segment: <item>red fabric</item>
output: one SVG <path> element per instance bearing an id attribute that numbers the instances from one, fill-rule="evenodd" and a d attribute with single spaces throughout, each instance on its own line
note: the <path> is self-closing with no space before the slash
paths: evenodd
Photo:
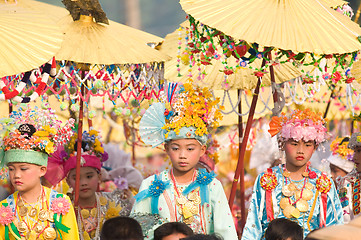
<path id="1" fill-rule="evenodd" d="M 327 193 L 321 193 L 322 204 L 323 210 L 323 219 L 321 219 L 320 223 L 320 227 L 324 227 L 326 226 L 326 222 L 327 208 Z"/>
<path id="2" fill-rule="evenodd" d="M 46 87 L 46 83 L 42 82 L 41 82 L 37 88 L 36 91 L 38 94 L 39 95 L 41 95 L 41 93 L 44 89 Z"/>
<path id="3" fill-rule="evenodd" d="M 274 190 L 266 190 L 266 207 L 267 219 L 270 221 L 272 221 L 274 218 L 273 206 L 272 197 L 272 191 Z M 268 173 L 272 173 L 273 172 L 271 168 L 268 168 L 267 171 Z"/>
<path id="4" fill-rule="evenodd" d="M 5 95 L 5 99 L 11 99 L 17 96 L 19 93 L 17 90 L 14 90 L 14 91 L 6 93 Z"/>
<path id="5" fill-rule="evenodd" d="M 1 89 L 4 94 L 6 94 L 10 93 L 10 90 L 5 86 Z"/>

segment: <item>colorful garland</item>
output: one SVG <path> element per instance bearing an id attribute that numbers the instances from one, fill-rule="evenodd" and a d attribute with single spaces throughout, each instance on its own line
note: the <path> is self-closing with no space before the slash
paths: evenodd
<path id="1" fill-rule="evenodd" d="M 357 58 L 358 51 L 346 54 L 330 54 L 316 55 L 312 53 L 295 53 L 289 50 L 278 49 L 271 47 L 261 47 L 256 43 L 249 43 L 243 40 L 237 40 L 230 37 L 215 29 L 203 24 L 195 19 L 190 15 L 188 15 L 190 27 L 189 29 L 188 50 L 187 54 L 191 55 L 194 59 L 192 64 L 199 62 L 204 65 L 209 65 L 212 59 L 220 59 L 220 56 L 224 56 L 224 61 L 221 62 L 226 66 L 223 71 L 225 75 L 233 74 L 237 69 L 247 67 L 254 70 L 254 76 L 261 77 L 266 73 L 266 69 L 270 66 L 274 66 L 288 62 L 292 63 L 295 67 L 308 66 L 312 66 L 319 70 L 320 74 L 316 76 L 307 73 L 302 69 L 303 74 L 302 77 L 304 83 L 309 84 L 323 80 L 331 84 L 336 84 L 339 82 L 351 83 L 354 79 L 350 73 L 351 66 Z M 265 66 L 256 69 L 252 63 L 257 59 L 262 59 L 266 60 Z M 227 58 L 234 57 L 237 61 L 235 66 L 230 66 Z M 275 54 L 276 58 L 273 60 L 268 57 L 272 50 Z M 334 65 L 331 72 L 327 72 L 327 67 Z M 216 50 L 221 48 L 221 53 Z M 224 85 L 227 86 L 227 81 Z"/>

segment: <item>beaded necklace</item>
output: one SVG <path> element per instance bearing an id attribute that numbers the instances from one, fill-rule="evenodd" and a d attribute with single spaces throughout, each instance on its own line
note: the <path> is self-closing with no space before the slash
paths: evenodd
<path id="1" fill-rule="evenodd" d="M 86 232 L 82 223 L 84 222 L 83 219 L 80 208 L 82 207 L 78 206 L 77 211 L 77 220 L 79 231 L 80 238 L 81 240 L 85 240 L 90 239 L 88 232 Z M 101 215 L 100 206 L 100 202 L 99 198 L 98 193 L 95 193 L 96 201 L 96 216 L 97 220 L 95 236 L 94 239 L 98 240 L 100 235 L 100 223 Z M 87 235 L 85 239 L 84 237 L 84 233 L 85 234 Z M 92 211 L 94 209 L 93 207 Z M 92 214 L 94 214 L 93 212 Z"/>

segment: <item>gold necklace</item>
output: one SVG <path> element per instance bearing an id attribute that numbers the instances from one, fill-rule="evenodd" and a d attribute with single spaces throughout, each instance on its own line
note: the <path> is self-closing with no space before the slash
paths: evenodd
<path id="1" fill-rule="evenodd" d="M 55 239 L 56 235 L 55 229 L 49 226 L 49 223 L 43 223 L 48 221 L 53 222 L 53 218 L 54 214 L 49 210 L 44 208 L 44 197 L 45 193 L 42 187 L 42 191 L 35 204 L 33 205 L 26 202 L 19 194 L 16 208 L 18 208 L 18 213 L 20 218 L 19 221 L 14 219 L 14 223 L 18 230 L 20 234 L 24 236 L 26 240 L 27 239 L 38 239 L 41 234 L 45 240 Z M 31 227 L 30 223 L 31 222 L 27 223 L 25 217 L 30 217 L 36 221 L 34 225 Z M 25 203 L 31 206 L 30 210 L 23 204 Z M 40 200 L 40 205 L 39 210 L 35 207 L 39 205 Z"/>
<path id="2" fill-rule="evenodd" d="M 194 215 L 199 215 L 200 213 L 200 209 L 201 199 L 199 195 L 199 188 L 198 188 L 191 192 L 186 196 L 184 196 L 178 188 L 177 183 L 174 176 L 172 170 L 171 173 L 171 178 L 174 186 L 175 192 L 175 197 L 176 209 L 178 206 L 178 212 L 183 218 L 183 222 L 188 225 L 190 225 L 193 221 L 194 223 Z M 196 170 L 192 180 L 193 182 L 196 174 Z"/>
<path id="3" fill-rule="evenodd" d="M 312 189 L 313 189 L 313 185 L 307 181 L 308 177 L 308 173 L 303 175 L 305 179 L 303 185 L 300 190 L 293 181 L 289 178 L 290 174 L 284 167 L 283 175 L 284 177 L 283 182 L 282 193 L 284 197 L 280 199 L 280 206 L 282 210 L 283 208 L 283 213 L 286 218 L 299 218 L 302 212 L 306 212 L 309 210 L 309 206 L 308 201 L 313 198 L 313 194 Z M 289 180 L 290 184 L 287 184 L 287 177 Z M 286 184 L 284 183 L 286 179 Z"/>

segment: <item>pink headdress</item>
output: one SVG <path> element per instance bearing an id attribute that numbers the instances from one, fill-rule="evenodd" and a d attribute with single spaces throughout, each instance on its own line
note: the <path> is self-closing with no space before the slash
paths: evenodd
<path id="1" fill-rule="evenodd" d="M 76 168 L 77 156 L 76 158 L 77 134 L 75 133 L 68 143 L 62 147 L 58 149 L 55 153 L 49 156 L 48 165 L 48 171 L 44 177 L 53 185 L 55 185 L 68 175 L 70 170 Z M 102 166 L 102 162 L 106 161 L 108 158 L 108 154 L 104 150 L 98 134 L 98 131 L 94 130 L 90 130 L 89 132 L 85 131 L 83 132 L 82 139 L 81 167 L 92 167 L 100 171 Z"/>
<path id="2" fill-rule="evenodd" d="M 298 141 L 302 139 L 305 141 L 314 141 L 318 144 L 325 141 L 327 129 L 324 125 L 325 121 L 320 115 L 313 112 L 309 109 L 304 110 L 296 110 L 287 118 L 283 112 L 281 117 L 277 117 L 275 116 L 271 119 L 269 132 L 272 137 L 280 133 L 280 136 L 284 142 L 291 139 Z"/>

